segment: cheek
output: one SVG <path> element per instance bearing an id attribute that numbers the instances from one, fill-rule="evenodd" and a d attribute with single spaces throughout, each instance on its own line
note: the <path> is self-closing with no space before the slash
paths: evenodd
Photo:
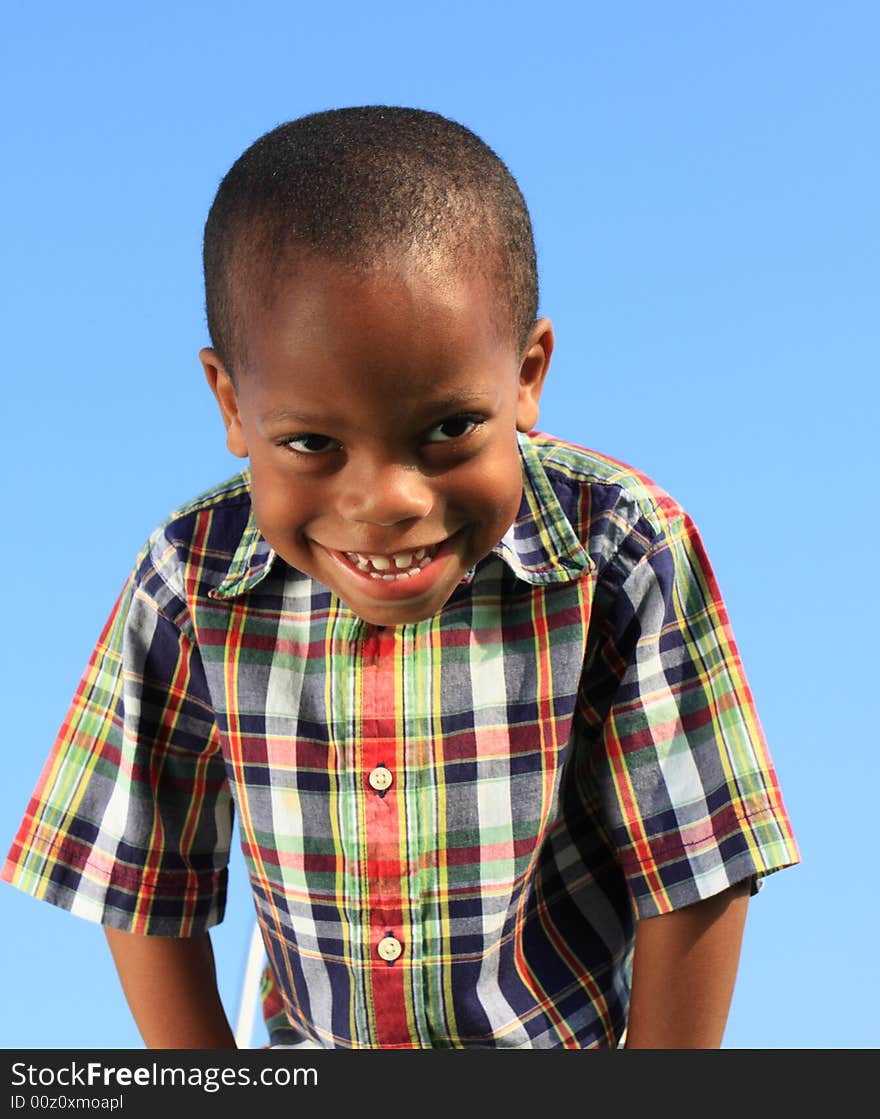
<path id="1" fill-rule="evenodd" d="M 504 521 L 501 531 L 501 535 L 517 515 L 522 495 L 521 467 L 518 450 L 514 444 L 512 450 L 506 449 L 487 457 L 480 456 L 457 481 L 456 488 L 459 501 L 473 512 L 479 520 L 496 525 Z"/>
<path id="2" fill-rule="evenodd" d="M 281 472 L 269 470 L 252 460 L 252 501 L 257 525 L 270 544 L 293 540 L 312 514 L 312 503 L 309 487 Z"/>

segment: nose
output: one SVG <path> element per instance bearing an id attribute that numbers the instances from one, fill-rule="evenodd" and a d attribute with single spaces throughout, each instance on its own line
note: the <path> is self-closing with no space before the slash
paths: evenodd
<path id="1" fill-rule="evenodd" d="M 337 510 L 346 520 L 388 527 L 405 521 L 426 517 L 433 509 L 434 497 L 428 480 L 415 464 L 387 462 L 351 463 L 340 480 L 341 486 L 337 501 Z"/>

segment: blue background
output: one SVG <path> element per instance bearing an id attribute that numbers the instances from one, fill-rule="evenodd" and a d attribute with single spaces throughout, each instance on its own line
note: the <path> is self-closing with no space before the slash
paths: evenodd
<path id="1" fill-rule="evenodd" d="M 539 426 L 638 466 L 674 495 L 697 520 L 718 576 L 802 850 L 803 865 L 773 876 L 751 906 L 726 1048 L 864 1048 L 878 1046 L 878 895 L 872 861 L 878 782 L 875 501 L 878 349 L 878 6 L 870 2 L 474 3 L 159 3 L 7 3 L 3 6 L 0 63 L 4 174 L 0 177 L 2 350 L 6 531 L 0 575 L 4 607 L 0 847 L 8 847 L 101 624 L 146 535 L 174 506 L 236 470 L 196 357 L 206 340 L 200 273 L 201 227 L 220 178 L 245 146 L 277 123 L 310 111 L 350 104 L 397 103 L 437 110 L 472 127 L 504 158 L 519 181 L 533 215 L 542 281 L 541 311 L 553 319 L 558 340 Z M 141 1047 L 99 928 L 0 886 L 2 1048 Z M 224 1003 L 235 1020 L 253 915 L 239 857 L 235 857 L 227 920 L 213 933 Z"/>

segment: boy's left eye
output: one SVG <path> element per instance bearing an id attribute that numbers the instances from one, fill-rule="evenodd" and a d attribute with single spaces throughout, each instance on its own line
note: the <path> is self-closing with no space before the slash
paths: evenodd
<path id="1" fill-rule="evenodd" d="M 453 440 L 468 434 L 479 426 L 483 421 L 482 417 L 471 415 L 463 414 L 451 417 L 432 427 L 426 434 L 426 442 L 437 443 Z"/>

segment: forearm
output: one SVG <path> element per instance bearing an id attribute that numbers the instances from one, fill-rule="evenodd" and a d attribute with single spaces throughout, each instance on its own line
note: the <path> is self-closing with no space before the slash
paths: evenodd
<path id="1" fill-rule="evenodd" d="M 207 933 L 197 937 L 180 939 L 167 937 L 137 935 L 105 927 L 107 938 L 128 1004 L 146 1046 L 152 1049 L 235 1049 L 235 1040 L 219 996 L 210 939 Z"/>
<path id="2" fill-rule="evenodd" d="M 631 999 L 626 1041 L 626 1048 L 718 1048 L 722 1040 L 735 983 L 749 894 L 749 882 L 744 882 L 710 899 L 671 913 L 640 921 L 636 932 Z"/>

